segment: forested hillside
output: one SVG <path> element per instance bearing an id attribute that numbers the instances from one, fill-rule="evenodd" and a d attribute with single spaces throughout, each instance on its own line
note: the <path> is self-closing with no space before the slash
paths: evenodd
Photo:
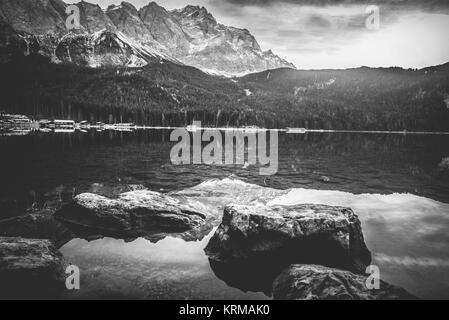
<path id="1" fill-rule="evenodd" d="M 399 68 L 377 69 L 364 68 L 345 70 L 302 71 L 281 69 L 249 75 L 241 79 L 240 83 L 247 87 L 253 94 L 245 101 L 248 105 L 276 112 L 277 116 L 288 120 L 289 124 L 298 127 L 335 129 L 396 130 L 449 130 L 449 64 L 421 70 L 404 70 Z"/>
<path id="2" fill-rule="evenodd" d="M 362 68 L 347 70 L 301 71 L 286 69 L 278 69 L 231 79 L 208 75 L 195 68 L 179 65 L 166 61 L 156 62 L 141 68 L 90 68 L 71 65 L 55 65 L 38 56 L 16 58 L 0 65 L 0 77 L 1 93 L 0 110 L 25 114 L 37 118 L 67 118 L 82 120 L 110 122 L 131 121 L 138 124 L 179 126 L 189 124 L 195 119 L 208 126 L 233 126 L 256 125 L 272 128 L 301 127 L 320 129 L 407 130 L 449 131 L 449 66 L 445 65 L 421 70 L 405 70 L 397 68 L 383 69 Z"/>

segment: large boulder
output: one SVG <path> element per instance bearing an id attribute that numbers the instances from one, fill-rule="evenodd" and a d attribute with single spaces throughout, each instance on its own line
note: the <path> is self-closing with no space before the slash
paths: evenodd
<path id="1" fill-rule="evenodd" d="M 347 208 L 308 204 L 291 206 L 258 206 L 230 205 L 225 208 L 222 222 L 207 246 L 205 250 L 211 260 L 226 263 L 254 261 L 272 263 L 274 260 L 277 264 L 312 263 L 336 267 L 360 273 L 364 273 L 371 260 L 371 254 L 364 241 L 360 221 L 351 209 Z"/>
<path id="2" fill-rule="evenodd" d="M 208 216 L 203 205 L 195 201 L 180 197 L 173 197 L 159 193 L 146 190 L 138 190 L 121 194 L 115 199 L 108 198 L 90 193 L 81 194 L 74 198 L 72 202 L 65 205 L 55 213 L 55 217 L 75 231 L 83 231 L 113 237 L 131 237 L 152 236 L 164 233 L 182 233 L 195 234 L 194 230 L 201 230 L 206 224 Z"/>
<path id="3" fill-rule="evenodd" d="M 281 273 L 275 280 L 273 284 L 273 294 L 275 299 L 282 300 L 408 300 L 416 298 L 403 289 L 389 284 L 380 280 L 379 289 L 374 289 L 370 290 L 366 284 L 367 280 L 367 276 L 360 275 L 349 272 L 316 265 L 292 265 Z"/>
<path id="4" fill-rule="evenodd" d="M 64 287 L 65 279 L 65 264 L 62 256 L 51 241 L 38 239 L 10 238 L 0 237 L 0 299 L 14 299 L 19 298 L 32 299 L 55 298 Z"/>
<path id="5" fill-rule="evenodd" d="M 21 237 L 35 239 L 48 239 L 54 242 L 58 248 L 60 247 L 74 238 L 75 236 L 69 229 L 55 219 L 52 215 L 35 213 L 23 216 L 21 216 L 0 220 L 0 236 L 5 237 Z"/>

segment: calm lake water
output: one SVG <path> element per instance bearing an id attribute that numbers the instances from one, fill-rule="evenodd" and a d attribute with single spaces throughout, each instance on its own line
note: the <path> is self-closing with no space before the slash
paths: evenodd
<path id="1" fill-rule="evenodd" d="M 365 239 L 384 280 L 403 287 L 421 298 L 449 298 L 449 135 L 437 135 L 335 133 L 279 134 L 279 171 L 275 176 L 261 177 L 257 167 L 240 166 L 174 165 L 170 162 L 170 150 L 175 143 L 169 142 L 170 130 L 142 130 L 133 132 L 96 131 L 68 133 L 35 132 L 22 136 L 0 136 L 0 218 L 24 214 L 27 208 L 50 206 L 59 201 L 70 201 L 73 195 L 88 191 L 111 196 L 127 191 L 135 185 L 162 192 L 182 191 L 191 187 L 209 191 L 221 190 L 226 196 L 215 199 L 201 199 L 219 212 L 224 205 L 234 201 L 249 203 L 268 201 L 281 204 L 314 203 L 349 206 L 358 214 L 362 222 Z M 68 261 L 80 267 L 82 275 L 81 290 L 64 298 L 96 298 L 201 299 L 268 299 L 265 294 L 227 285 L 227 281 L 216 276 L 203 251 L 211 234 L 201 241 L 189 242 L 169 237 L 155 244 L 142 238 L 129 242 L 109 238 L 92 241 L 74 239 L 60 249 Z M 267 191 L 273 196 L 266 200 Z"/>

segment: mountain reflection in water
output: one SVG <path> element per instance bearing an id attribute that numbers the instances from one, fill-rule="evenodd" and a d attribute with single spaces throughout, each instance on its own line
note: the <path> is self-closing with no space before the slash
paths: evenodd
<path id="1" fill-rule="evenodd" d="M 258 167 L 193 165 L 177 166 L 170 163 L 170 149 L 175 144 L 169 141 L 170 131 L 155 130 L 130 132 L 96 132 L 64 134 L 35 132 L 25 136 L 0 137 L 0 173 L 3 179 L 0 184 L 0 215 L 4 217 L 23 214 L 28 207 L 50 210 L 62 202 L 70 201 L 73 195 L 88 191 L 111 196 L 130 190 L 136 186 L 164 192 L 177 192 L 201 201 L 217 212 L 217 225 L 223 206 L 229 203 L 271 204 L 318 203 L 351 207 L 360 218 L 368 247 L 373 252 L 374 264 L 379 266 L 383 280 L 396 284 L 423 298 L 449 298 L 449 240 L 447 231 L 449 227 L 449 170 L 445 164 L 449 154 L 449 136 L 364 134 L 346 133 L 310 133 L 303 135 L 279 134 L 279 173 L 271 177 L 260 177 Z M 269 298 L 261 292 L 244 292 L 238 283 L 218 278 L 203 251 L 211 234 L 201 241 L 188 242 L 170 237 L 155 243 L 140 238 L 130 242 L 108 238 L 91 241 L 73 239 L 61 249 L 68 262 L 78 265 L 82 271 L 81 290 L 68 298 L 104 297 L 121 298 L 182 299 L 186 298 L 261 299 Z M 225 179 L 231 176 L 239 179 Z"/>

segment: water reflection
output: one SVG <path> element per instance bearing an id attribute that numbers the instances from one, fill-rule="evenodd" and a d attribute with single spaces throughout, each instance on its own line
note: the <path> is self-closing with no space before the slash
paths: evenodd
<path id="1" fill-rule="evenodd" d="M 130 243 L 108 238 L 90 242 L 83 240 L 76 239 L 64 246 L 61 250 L 67 260 L 77 264 L 83 272 L 80 291 L 69 294 L 66 298 L 74 299 L 97 298 L 108 298 L 163 299 L 268 299 L 265 295 L 258 293 L 246 293 L 228 286 L 222 281 L 216 278 L 210 268 L 208 260 L 203 251 L 212 234 L 202 241 L 194 242 L 185 242 L 181 239 L 167 238 L 155 244 L 143 239 L 138 239 Z"/>
<path id="2" fill-rule="evenodd" d="M 392 194 L 388 195 L 372 194 L 363 194 L 357 195 L 339 191 L 334 191 L 294 189 L 287 194 L 273 200 L 270 204 L 294 205 L 306 201 L 313 203 L 349 207 L 358 215 L 361 221 L 366 242 L 373 255 L 373 264 L 380 267 L 382 279 L 403 287 L 418 296 L 424 298 L 436 298 L 445 299 L 449 298 L 449 237 L 447 236 L 449 228 L 449 204 L 443 203 L 429 199 L 408 194 Z"/>
<path id="3" fill-rule="evenodd" d="M 379 266 L 383 280 L 402 287 L 420 298 L 448 299 L 449 289 L 449 240 L 447 233 L 449 226 L 449 204 L 409 194 L 361 194 L 357 195 L 341 191 L 315 190 L 297 188 L 283 191 L 257 186 L 234 179 L 210 180 L 180 193 L 220 210 L 231 201 L 240 204 L 294 205 L 301 203 L 311 203 L 351 207 L 361 220 L 366 243 L 373 255 L 373 264 Z M 271 294 L 271 283 L 282 267 L 292 261 L 281 262 L 286 255 L 270 258 L 275 264 L 265 261 L 255 261 L 245 264 L 225 265 L 209 261 L 203 250 L 211 237 L 212 233 L 200 241 L 187 242 L 170 236 L 154 244 L 141 238 L 128 243 L 120 240 L 106 239 L 95 240 L 89 243 L 83 240 L 72 240 L 61 249 L 68 260 L 86 270 L 88 276 L 84 291 L 80 292 L 81 297 L 106 296 L 136 288 L 143 291 L 137 297 L 158 298 L 181 298 L 185 293 L 187 298 L 207 298 L 224 297 L 233 299 L 254 297 L 267 299 Z M 325 265 L 338 261 L 338 257 L 332 257 L 329 262 L 321 261 Z M 288 256 L 298 262 L 306 257 L 300 256 L 295 258 Z M 309 261 L 318 261 L 312 255 Z M 111 286 L 103 287 L 110 282 Z"/>
<path id="4" fill-rule="evenodd" d="M 56 133 L 32 132 L 25 136 L 0 136 L 0 177 L 0 217 L 23 215 L 27 209 L 34 211 L 46 210 L 50 213 L 77 194 L 89 191 L 112 197 L 135 188 L 144 188 L 164 192 L 178 192 L 203 202 L 219 211 L 230 202 L 257 204 L 271 203 L 276 199 L 286 205 L 293 201 L 349 206 L 360 216 L 367 244 L 374 254 L 374 263 L 381 267 L 381 275 L 384 280 L 404 287 L 420 297 L 448 298 L 449 268 L 449 240 L 447 233 L 449 226 L 449 170 L 446 164 L 449 153 L 449 136 L 442 136 L 335 133 L 309 133 L 302 135 L 279 134 L 279 173 L 271 177 L 260 177 L 258 167 L 193 165 L 175 166 L 170 161 L 170 130 L 138 130 L 134 132 L 96 131 L 68 133 Z M 267 298 L 263 293 L 244 293 L 237 288 L 248 290 L 241 280 L 231 281 L 214 267 L 213 271 L 203 250 L 208 240 L 189 242 L 169 237 L 155 243 L 140 238 L 127 244 L 124 240 L 102 239 L 89 242 L 75 238 L 62 248 L 69 262 L 79 265 L 85 273 L 83 288 L 75 297 L 144 298 L 162 299 L 175 298 L 223 298 L 227 299 L 250 298 Z M 240 181 L 217 184 L 217 180 L 230 176 L 238 176 Z M 230 285 L 217 278 L 214 271 Z"/>
<path id="5" fill-rule="evenodd" d="M 171 148 L 174 144 L 169 139 L 171 130 L 138 130 L 134 132 L 122 132 L 112 131 L 65 134 L 34 132 L 26 136 L 0 137 L 0 149 L 2 153 L 0 160 L 0 173 L 3 179 L 0 184 L 0 208 L 3 215 L 18 215 L 35 202 L 42 205 L 52 197 L 47 194 L 62 185 L 61 199 L 68 200 L 75 194 L 89 190 L 93 184 L 100 183 L 111 188 L 126 189 L 128 185 L 141 185 L 152 190 L 165 192 L 187 188 L 213 178 L 224 178 L 234 174 L 252 183 L 282 189 L 297 187 L 338 190 L 354 193 L 381 193 L 408 192 L 449 203 L 449 168 L 445 165 L 449 150 L 449 136 L 438 136 L 332 133 L 309 133 L 302 135 L 279 134 L 279 172 L 275 176 L 261 177 L 257 166 L 219 166 L 197 165 L 176 166 L 172 164 L 169 157 Z"/>

